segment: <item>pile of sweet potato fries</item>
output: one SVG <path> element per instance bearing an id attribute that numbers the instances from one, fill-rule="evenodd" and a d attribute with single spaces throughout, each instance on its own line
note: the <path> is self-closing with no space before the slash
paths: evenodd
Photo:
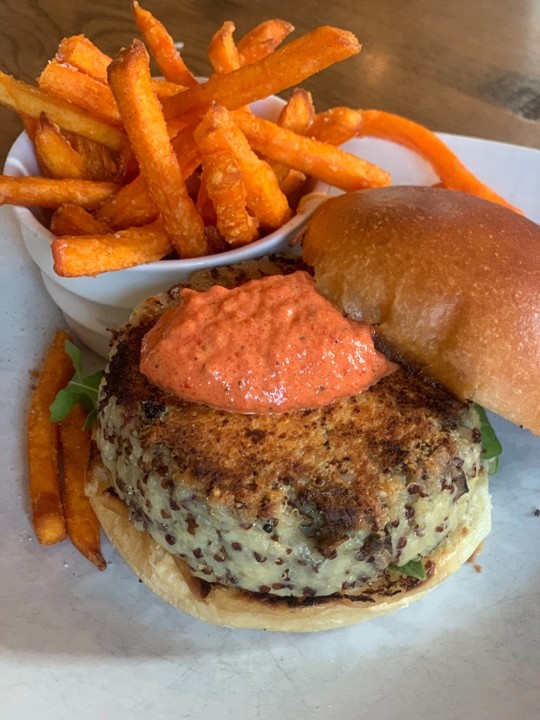
<path id="1" fill-rule="evenodd" d="M 363 114 L 350 108 L 336 108 L 317 114 L 308 91 L 295 90 L 274 123 L 255 116 L 249 109 L 250 103 L 299 84 L 308 76 L 361 51 L 354 34 L 331 27 L 320 27 L 284 45 L 280 44 L 294 28 L 288 23 L 277 19 L 264 22 L 235 43 L 233 22 L 226 21 L 209 42 L 208 57 L 214 72 L 207 82 L 198 82 L 185 63 L 166 28 L 153 15 L 132 2 L 135 19 L 146 43 L 136 39 L 112 60 L 83 35 L 65 38 L 33 87 L 0 72 L 0 103 L 16 109 L 34 146 L 42 176 L 38 177 L 0 177 L 1 202 L 52 208 L 51 230 L 57 237 L 52 245 L 56 273 L 65 276 L 94 275 L 168 257 L 194 258 L 246 244 L 278 228 L 290 218 L 308 179 L 314 177 L 348 191 L 391 183 L 388 172 L 336 147 L 359 132 Z M 151 77 L 150 58 L 154 59 L 164 79 Z"/>

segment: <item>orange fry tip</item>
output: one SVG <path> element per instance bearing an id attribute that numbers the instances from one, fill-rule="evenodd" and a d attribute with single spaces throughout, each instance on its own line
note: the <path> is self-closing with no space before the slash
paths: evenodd
<path id="1" fill-rule="evenodd" d="M 105 570 L 107 566 L 107 563 L 103 556 L 101 552 L 94 552 L 89 554 L 88 559 L 101 571 Z"/>
<path id="2" fill-rule="evenodd" d="M 53 545 L 63 541 L 68 537 L 67 533 L 66 524 L 63 514 L 63 510 L 56 497 L 52 495 L 42 495 L 32 504 L 33 520 L 34 530 L 39 543 L 48 546 Z"/>

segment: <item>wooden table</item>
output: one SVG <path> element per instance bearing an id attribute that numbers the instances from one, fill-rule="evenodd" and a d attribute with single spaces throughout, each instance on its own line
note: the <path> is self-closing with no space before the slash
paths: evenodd
<path id="1" fill-rule="evenodd" d="M 333 105 L 386 109 L 409 117 L 435 130 L 481 137 L 540 148 L 540 0 L 456 0 L 446 3 L 428 0 L 303 0 L 285 5 L 275 0 L 145 0 L 142 4 L 165 23 L 174 37 L 185 42 L 184 57 L 195 74 L 209 74 L 206 50 L 209 39 L 224 19 L 235 20 L 238 37 L 267 17 L 282 17 L 296 25 L 296 35 L 323 24 L 331 24 L 354 31 L 363 45 L 362 53 L 325 71 L 305 82 L 320 110 Z M 84 33 L 110 55 L 137 35 L 129 0 L 4 0 L 0 3 L 0 69 L 32 83 L 65 35 Z M 2 160 L 21 127 L 15 113 L 0 107 L 0 156 Z"/>

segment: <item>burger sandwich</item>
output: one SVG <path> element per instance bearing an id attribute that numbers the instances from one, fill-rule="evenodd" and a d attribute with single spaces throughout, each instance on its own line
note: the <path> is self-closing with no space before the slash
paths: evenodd
<path id="1" fill-rule="evenodd" d="M 442 189 L 389 187 L 352 193 L 328 200 L 316 212 L 303 235 L 303 258 L 275 257 L 197 273 L 189 284 L 152 297 L 135 309 L 127 325 L 116 332 L 101 388 L 87 491 L 107 536 L 139 577 L 167 602 L 206 622 L 229 626 L 291 631 L 323 630 L 356 623 L 410 604 L 458 569 L 475 551 L 490 530 L 489 466 L 480 404 L 540 434 L 540 228 L 518 214 L 478 198 Z"/>

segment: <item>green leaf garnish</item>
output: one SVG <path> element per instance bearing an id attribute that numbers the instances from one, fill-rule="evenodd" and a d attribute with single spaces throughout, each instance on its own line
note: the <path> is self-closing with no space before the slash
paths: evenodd
<path id="1" fill-rule="evenodd" d="M 424 580 L 426 577 L 426 572 L 421 560 L 412 560 L 405 564 L 400 566 L 393 563 L 389 564 L 389 569 L 394 572 L 404 575 L 412 577 L 418 580 Z"/>
<path id="2" fill-rule="evenodd" d="M 480 416 L 480 427 L 482 438 L 482 444 L 483 448 L 482 455 L 487 470 L 490 475 L 497 472 L 499 461 L 499 457 L 502 452 L 502 446 L 496 435 L 494 430 L 483 407 L 475 403 L 475 408 Z"/>
<path id="3" fill-rule="evenodd" d="M 86 410 L 88 414 L 85 422 L 84 429 L 90 429 L 97 412 L 97 404 L 98 390 L 102 375 L 101 370 L 89 376 L 83 376 L 82 371 L 81 354 L 79 348 L 67 340 L 65 344 L 65 349 L 72 361 L 75 371 L 72 378 L 65 388 L 59 391 L 50 407 L 51 422 L 57 423 L 65 419 L 69 414 L 74 405 L 79 404 Z"/>

